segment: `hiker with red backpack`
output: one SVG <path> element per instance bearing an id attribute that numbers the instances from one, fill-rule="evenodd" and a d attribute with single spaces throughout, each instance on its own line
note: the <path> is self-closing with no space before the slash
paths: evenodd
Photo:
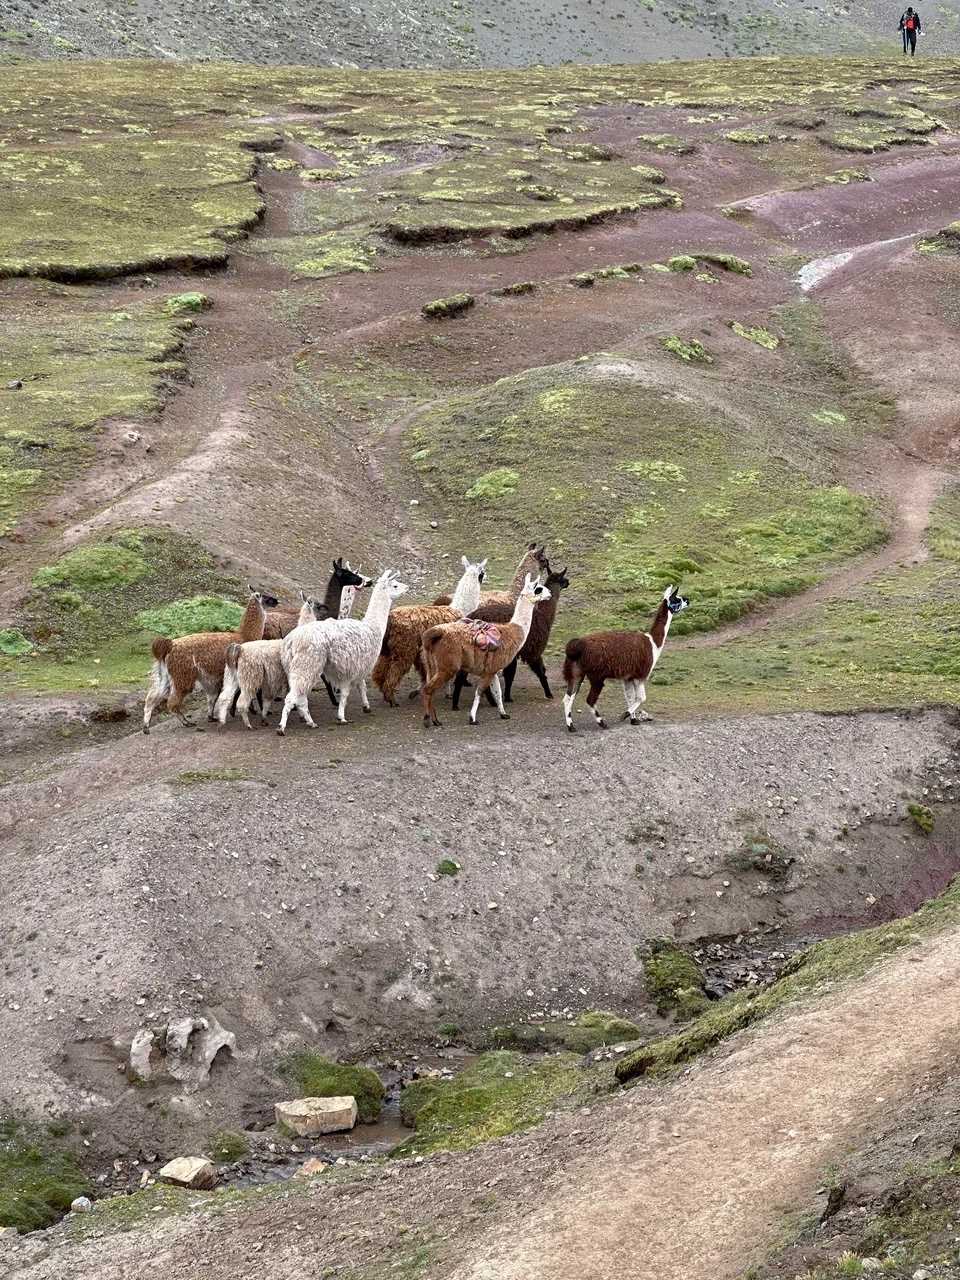
<path id="1" fill-rule="evenodd" d="M 911 55 L 915 57 L 917 37 L 921 30 L 920 16 L 909 5 L 900 20 L 900 28 L 903 38 L 903 50 L 905 55 L 909 44 Z"/>

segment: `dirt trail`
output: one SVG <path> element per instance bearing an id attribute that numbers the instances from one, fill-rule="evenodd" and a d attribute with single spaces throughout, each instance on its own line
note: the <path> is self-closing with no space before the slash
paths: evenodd
<path id="1" fill-rule="evenodd" d="M 452 1274 L 459 1280 L 604 1280 L 617 1275 L 639 1280 L 717 1280 L 738 1275 L 772 1244 L 785 1212 L 811 1198 L 828 1162 L 854 1134 L 867 1132 L 895 1097 L 902 1097 L 932 1068 L 950 1063 L 960 1026 L 960 932 L 918 945 L 916 949 L 836 997 L 798 1011 L 748 1040 L 719 1066 L 702 1068 L 661 1095 L 639 1094 L 628 1113 L 620 1112 L 613 1135 L 567 1168 L 562 1186 L 534 1209 L 499 1224 Z"/>

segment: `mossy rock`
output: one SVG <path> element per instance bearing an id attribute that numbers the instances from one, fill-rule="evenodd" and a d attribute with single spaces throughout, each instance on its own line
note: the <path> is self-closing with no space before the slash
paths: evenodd
<path id="1" fill-rule="evenodd" d="M 538 287 L 537 283 L 533 281 L 522 281 L 493 291 L 495 296 L 502 297 L 525 296 L 536 292 Z"/>
<path id="2" fill-rule="evenodd" d="M 689 362 L 712 364 L 715 359 L 697 339 L 684 340 L 674 334 L 660 339 L 662 345 L 666 351 L 684 361 Z"/>
<path id="3" fill-rule="evenodd" d="M 236 1162 L 249 1154 L 250 1146 L 249 1142 L 245 1135 L 231 1130 L 217 1130 L 210 1137 L 207 1150 L 211 1158 L 219 1163 L 227 1164 Z"/>
<path id="4" fill-rule="evenodd" d="M 935 824 L 935 818 L 933 812 L 928 806 L 917 803 L 910 803 L 907 807 L 907 811 L 915 826 L 925 836 L 932 834 Z"/>
<path id="5" fill-rule="evenodd" d="M 705 1011 L 709 1004 L 703 989 L 703 977 L 696 963 L 688 953 L 669 939 L 652 939 L 641 952 L 644 968 L 645 986 L 660 1015 L 674 1014 L 678 1021 L 687 1021 Z"/>
<path id="6" fill-rule="evenodd" d="M 769 134 L 750 129 L 734 129 L 723 134 L 724 140 L 743 145 L 759 146 L 769 142 L 771 138 Z"/>
<path id="7" fill-rule="evenodd" d="M 736 321 L 729 322 L 729 327 L 736 335 L 748 340 L 768 350 L 776 350 L 780 344 L 780 339 L 765 328 L 757 326 L 753 327 L 747 327 Z"/>
<path id="8" fill-rule="evenodd" d="M 468 293 L 459 293 L 449 297 L 432 301 L 422 306 L 422 312 L 425 317 L 433 319 L 444 319 L 451 318 L 464 313 L 475 305 L 476 298 Z"/>
<path id="9" fill-rule="evenodd" d="M 636 141 L 640 145 L 650 147 L 659 151 L 679 156 L 688 155 L 696 151 L 696 146 L 692 141 L 670 134 L 642 134 L 637 136 Z"/>
<path id="10" fill-rule="evenodd" d="M 163 310 L 169 315 L 178 315 L 202 312 L 213 305 L 211 299 L 205 294 L 198 292 L 190 292 L 172 296 L 165 301 Z"/>
<path id="11" fill-rule="evenodd" d="M 364 1123 L 374 1123 L 379 1117 L 385 1092 L 384 1085 L 375 1071 L 364 1066 L 335 1063 L 315 1051 L 305 1050 L 293 1055 L 281 1064 L 281 1073 L 295 1084 L 301 1096 L 314 1097 L 355 1096 L 359 1118 Z"/>
<path id="12" fill-rule="evenodd" d="M 684 272 L 695 271 L 698 263 L 694 257 L 682 254 L 680 255 L 675 255 L 668 259 L 667 265 L 671 271 L 678 272 Z"/>
<path id="13" fill-rule="evenodd" d="M 694 255 L 698 261 L 710 263 L 732 273 L 748 277 L 752 276 L 752 268 L 750 263 L 734 254 L 724 252 L 706 251 L 698 251 Z"/>
<path id="14" fill-rule="evenodd" d="M 31 652 L 35 646 L 18 628 L 0 628 L 0 654 L 7 656 L 21 656 Z"/>
<path id="15" fill-rule="evenodd" d="M 436 875 L 447 877 L 455 877 L 462 869 L 459 863 L 450 859 L 443 859 L 437 864 L 436 871 Z"/>

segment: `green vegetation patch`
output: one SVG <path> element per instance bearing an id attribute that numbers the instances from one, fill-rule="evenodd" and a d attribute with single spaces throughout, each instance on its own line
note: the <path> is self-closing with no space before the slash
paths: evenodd
<path id="1" fill-rule="evenodd" d="M 696 144 L 688 139 L 684 139 L 672 134 L 660 133 L 662 134 L 641 134 L 636 137 L 636 142 L 642 146 L 646 146 L 661 152 L 668 153 L 678 156 L 693 154 L 696 150 Z"/>
<path id="2" fill-rule="evenodd" d="M 293 236 L 256 239 L 250 245 L 254 251 L 277 259 L 299 279 L 319 279 L 353 273 L 368 273 L 377 269 L 378 248 L 370 239 L 351 232 L 329 231 L 315 235 L 306 234 Z"/>
<path id="3" fill-rule="evenodd" d="M 72 147 L 0 151 L 0 183 L 4 190 L 4 216 L 0 225 L 0 276 L 39 276 L 63 280 L 95 279 L 160 267 L 198 267 L 224 264 L 228 253 L 226 242 L 257 222 L 264 206 L 252 181 L 256 161 L 234 145 L 180 138 L 94 139 Z"/>
<path id="4" fill-rule="evenodd" d="M 770 135 L 753 129 L 743 128 L 727 131 L 723 136 L 725 140 L 743 145 L 758 146 L 770 142 Z"/>
<path id="5" fill-rule="evenodd" d="M 877 961 L 917 942 L 923 936 L 955 925 L 960 915 L 960 877 L 945 892 L 905 918 L 817 944 L 791 958 L 778 980 L 761 990 L 739 992 L 711 1005 L 710 1009 L 680 1033 L 646 1045 L 617 1064 L 616 1076 L 622 1083 L 642 1075 L 658 1073 L 690 1060 L 738 1031 L 757 1022 L 796 1001 L 862 975 Z"/>
<path id="6" fill-rule="evenodd" d="M 0 628 L 0 655 L 11 656 L 21 656 L 32 651 L 34 645 L 21 631 L 15 628 Z"/>
<path id="7" fill-rule="evenodd" d="M 195 596 L 181 600 L 177 600 L 159 607 L 140 611 L 136 616 L 136 622 L 143 631 L 172 638 L 203 632 L 222 632 L 235 630 L 239 625 L 246 607 L 219 596 Z"/>
<path id="8" fill-rule="evenodd" d="M 234 1131 L 222 1129 L 211 1134 L 208 1144 L 207 1150 L 212 1159 L 220 1163 L 234 1163 L 249 1154 L 250 1146 L 249 1142 L 245 1135 Z"/>
<path id="9" fill-rule="evenodd" d="M 37 1230 L 51 1225 L 67 1212 L 73 1199 L 78 1196 L 91 1193 L 91 1186 L 70 1151 L 47 1130 L 16 1118 L 8 1113 L 0 1113 L 0 1227 L 12 1227 L 22 1233 Z"/>
<path id="10" fill-rule="evenodd" d="M 210 629 L 223 629 L 229 619 L 241 617 L 243 606 L 226 598 L 228 593 L 242 599 L 240 584 L 218 571 L 211 556 L 188 537 L 154 529 L 119 530 L 103 540 L 78 546 L 53 564 L 40 568 L 34 576 L 34 586 L 12 621 L 33 648 L 19 656 L 0 656 L 0 672 L 12 686 L 59 690 L 144 682 L 151 665 L 150 645 L 155 623 L 163 635 L 191 633 L 202 622 Z M 199 590 L 199 596 L 186 596 L 186 589 Z"/>
<path id="11" fill-rule="evenodd" d="M 625 357 L 598 355 L 505 378 L 478 390 L 454 395 L 420 413 L 404 435 L 407 464 L 447 518 L 434 537 L 441 549 L 459 555 L 463 545 L 481 545 L 500 574 L 512 568 L 533 527 L 559 555 L 578 547 L 582 569 L 569 593 L 569 611 L 588 610 L 578 626 L 634 626 L 647 621 L 664 586 L 680 583 L 693 604 L 673 625 L 676 634 L 734 620 L 765 600 L 809 587 L 833 564 L 882 540 L 885 529 L 871 501 L 840 486 L 820 482 L 826 457 L 816 424 L 800 437 L 794 424 L 807 407 L 819 372 L 791 351 L 792 365 L 776 389 L 765 386 L 744 393 L 751 412 L 734 418 L 665 390 L 663 375 Z M 485 467 L 483 486 L 464 489 L 464 478 Z M 491 504 L 498 514 L 493 526 L 487 516 Z M 771 453 L 771 439 L 780 441 L 777 457 Z"/>
<path id="12" fill-rule="evenodd" d="M 212 307 L 212 300 L 206 295 L 199 292 L 188 292 L 169 297 L 164 304 L 164 311 L 171 315 L 196 314 Z"/>
<path id="13" fill-rule="evenodd" d="M 750 341 L 768 350 L 775 350 L 780 344 L 779 338 L 763 327 L 748 327 L 736 321 L 729 323 L 730 329 L 737 335 Z"/>
<path id="14" fill-rule="evenodd" d="M 436 865 L 436 874 L 440 876 L 451 877 L 458 875 L 462 868 L 459 863 L 451 859 L 443 859 Z"/>
<path id="15" fill-rule="evenodd" d="M 714 363 L 714 358 L 697 339 L 684 339 L 671 335 L 660 339 L 662 347 L 667 351 L 685 362 L 692 362 L 710 364 Z"/>
<path id="16" fill-rule="evenodd" d="M 487 1052 L 452 1081 L 434 1080 L 417 1081 L 401 1094 L 401 1111 L 407 1122 L 413 1124 L 416 1132 L 392 1153 L 398 1156 L 467 1150 L 489 1140 L 526 1130 L 541 1122 L 547 1112 L 577 1092 L 584 1078 L 575 1056 L 559 1054 L 531 1063 L 516 1052 Z"/>
<path id="17" fill-rule="evenodd" d="M 462 314 L 474 306 L 476 300 L 474 296 L 465 292 L 461 292 L 442 299 L 435 300 L 427 303 L 422 307 L 422 312 L 425 317 L 432 319 L 448 319 Z"/>
<path id="18" fill-rule="evenodd" d="M 385 1092 L 383 1084 L 376 1072 L 366 1067 L 333 1062 L 317 1052 L 306 1050 L 294 1054 L 281 1064 L 281 1073 L 294 1084 L 301 1096 L 316 1097 L 355 1096 L 360 1122 L 373 1124 L 379 1117 Z"/>
<path id="19" fill-rule="evenodd" d="M 922 834 L 927 835 L 931 834 L 935 825 L 935 820 L 933 812 L 928 806 L 917 803 L 910 803 L 907 807 L 907 811 L 915 826 Z"/>
<path id="20" fill-rule="evenodd" d="M 631 1021 L 609 1011 L 593 1010 L 584 1012 L 572 1020 L 511 1024 L 492 1028 L 485 1038 L 490 1048 L 532 1051 L 551 1049 L 562 1049 L 581 1054 L 585 1054 L 601 1047 L 639 1039 L 641 1034 L 639 1027 Z"/>
<path id="21" fill-rule="evenodd" d="M 172 780 L 175 786 L 191 786 L 202 785 L 213 782 L 224 782 L 229 783 L 249 781 L 251 775 L 245 769 L 230 767 L 211 768 L 213 769 L 189 770 L 181 772 Z"/>
<path id="22" fill-rule="evenodd" d="M 89 297 L 84 290 L 38 285 L 9 292 L 0 285 L 6 320 L 6 333 L 0 348 L 0 534 L 8 532 L 42 495 L 58 487 L 91 456 L 93 430 L 109 418 L 140 419 L 160 410 L 168 385 L 183 376 L 183 333 L 194 324 L 190 316 L 169 314 L 162 302 L 138 303 L 119 310 L 103 310 L 99 299 Z M 19 390 L 4 390 L 8 383 L 20 381 Z"/>
<path id="23" fill-rule="evenodd" d="M 703 977 L 695 961 L 684 949 L 667 938 L 651 939 L 640 951 L 647 993 L 654 1002 L 659 1015 L 675 1014 L 677 1021 L 685 1022 L 704 1013 L 710 1003 L 704 992 Z"/>

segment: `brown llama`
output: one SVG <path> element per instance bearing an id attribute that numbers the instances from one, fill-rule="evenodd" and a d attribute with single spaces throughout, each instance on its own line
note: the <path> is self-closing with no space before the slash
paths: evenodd
<path id="1" fill-rule="evenodd" d="M 159 704 L 166 702 L 168 711 L 177 716 L 186 727 L 193 727 L 181 709 L 184 699 L 198 686 L 207 696 L 207 719 L 214 720 L 214 708 L 223 682 L 228 647 L 232 644 L 262 639 L 266 610 L 277 605 L 277 597 L 250 587 L 251 595 L 239 626 L 235 631 L 199 633 L 174 639 L 158 636 L 153 640 L 152 651 L 155 660 L 150 688 L 145 699 L 143 732 L 148 734 L 153 711 Z"/>
<path id="2" fill-rule="evenodd" d="M 629 631 L 598 632 L 570 640 L 566 646 L 563 673 L 567 688 L 564 698 L 564 719 L 569 732 L 575 732 L 572 713 L 576 697 L 585 679 L 591 682 L 587 702 L 599 727 L 608 728 L 597 709 L 597 702 L 606 680 L 621 680 L 624 688 L 626 709 L 622 717 L 634 725 L 653 718 L 641 707 L 647 698 L 645 686 L 663 651 L 673 616 L 688 607 L 689 602 L 672 587 L 666 588 L 649 632 Z"/>
<path id="3" fill-rule="evenodd" d="M 403 606 L 393 609 L 388 620 L 380 655 L 371 676 L 389 706 L 397 706 L 396 693 L 400 683 L 410 668 L 414 666 L 423 682 L 423 673 L 420 661 L 420 648 L 423 635 L 431 627 L 460 619 L 475 609 L 480 599 L 480 585 L 484 579 L 487 560 L 472 564 L 464 555 L 462 563 L 464 571 L 457 585 L 450 606 L 423 605 Z"/>
<path id="4" fill-rule="evenodd" d="M 426 677 L 422 692 L 425 728 L 439 723 L 434 704 L 434 694 L 462 670 L 478 677 L 469 720 L 471 725 L 477 725 L 477 714 L 481 693 L 492 686 L 495 700 L 501 719 L 510 718 L 504 709 L 499 674 L 519 653 L 528 635 L 535 606 L 551 597 L 548 589 L 528 574 L 518 596 L 510 622 L 499 628 L 491 628 L 497 635 L 491 637 L 483 624 L 474 623 L 466 619 L 431 628 L 423 637 L 421 659 Z M 499 641 L 495 647 L 489 643 L 491 638 Z"/>
<path id="5" fill-rule="evenodd" d="M 537 578 L 549 571 L 549 564 L 544 545 L 530 542 L 516 569 L 511 585 L 507 590 L 485 592 L 481 594 L 479 604 L 483 606 L 501 603 L 513 607 L 528 575 Z M 450 605 L 452 597 L 444 595 L 434 599 L 433 605 Z"/>

